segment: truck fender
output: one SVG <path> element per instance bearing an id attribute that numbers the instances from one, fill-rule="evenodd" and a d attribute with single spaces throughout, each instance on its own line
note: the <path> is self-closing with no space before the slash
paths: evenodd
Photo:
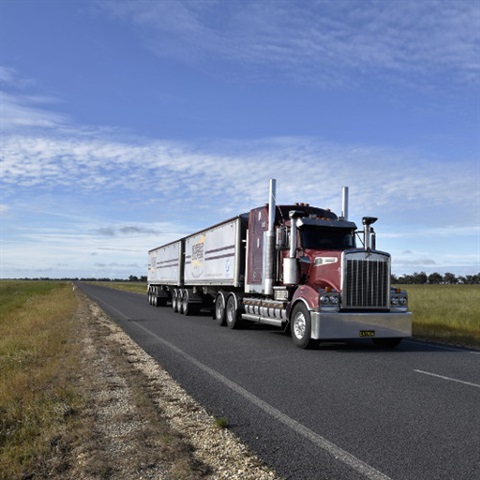
<path id="1" fill-rule="evenodd" d="M 299 301 L 304 303 L 309 310 L 318 310 L 319 306 L 319 295 L 318 291 L 307 285 L 302 285 L 297 288 L 287 309 L 287 318 L 290 318 L 291 313 L 294 307 Z"/>

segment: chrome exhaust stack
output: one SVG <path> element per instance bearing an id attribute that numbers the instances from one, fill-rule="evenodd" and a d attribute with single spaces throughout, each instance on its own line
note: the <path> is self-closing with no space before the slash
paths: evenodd
<path id="1" fill-rule="evenodd" d="M 297 228 L 296 219 L 298 216 L 298 211 L 289 211 L 290 223 L 290 237 L 289 256 L 283 259 L 283 283 L 286 285 L 296 285 L 298 282 L 298 265 L 296 256 L 297 246 L 297 237 L 298 233 Z"/>
<path id="2" fill-rule="evenodd" d="M 268 229 L 266 233 L 265 262 L 265 271 L 263 284 L 264 295 L 273 295 L 273 280 L 275 256 L 275 212 L 276 206 L 275 202 L 276 190 L 276 179 L 270 179 L 269 190 L 268 219 Z"/>
<path id="3" fill-rule="evenodd" d="M 366 251 L 377 248 L 376 247 L 375 233 L 371 227 L 372 224 L 376 222 L 378 218 L 374 217 L 363 217 L 362 222 L 364 226 L 364 247 Z"/>
<path id="4" fill-rule="evenodd" d="M 348 219 L 348 210 L 349 204 L 348 206 L 349 200 L 349 187 L 345 185 L 342 189 L 342 209 L 340 218 L 343 220 L 347 221 Z"/>

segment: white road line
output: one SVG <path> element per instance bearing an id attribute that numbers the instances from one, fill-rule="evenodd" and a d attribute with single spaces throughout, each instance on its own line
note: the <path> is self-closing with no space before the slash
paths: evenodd
<path id="1" fill-rule="evenodd" d="M 391 478 L 367 464 L 331 442 L 307 428 L 243 388 L 206 365 L 200 362 L 179 348 L 155 334 L 139 323 L 135 323 L 136 326 L 143 330 L 162 344 L 166 346 L 196 366 L 216 379 L 235 392 L 242 396 L 265 412 L 295 431 L 337 459 L 371 480 L 391 480 Z"/>
<path id="2" fill-rule="evenodd" d="M 258 407 L 262 410 L 304 437 L 323 450 L 361 474 L 370 480 L 392 480 L 391 478 L 314 432 L 293 419 L 284 414 L 280 411 L 206 365 L 200 362 L 179 348 L 155 334 L 141 324 L 134 322 L 134 324 L 162 344 L 166 346 L 214 378 Z M 89 293 L 89 296 L 106 305 L 120 316 L 127 320 L 130 318 L 108 303 Z"/>
<path id="3" fill-rule="evenodd" d="M 480 388 L 480 384 L 476 384 L 474 383 L 468 382 L 453 378 L 436 374 L 434 373 L 429 372 L 415 369 L 414 372 L 423 374 L 439 378 L 446 380 L 455 382 L 474 387 Z"/>

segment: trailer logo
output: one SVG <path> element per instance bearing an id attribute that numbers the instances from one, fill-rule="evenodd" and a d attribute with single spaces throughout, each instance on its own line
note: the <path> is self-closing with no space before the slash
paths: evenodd
<path id="1" fill-rule="evenodd" d="M 203 235 L 198 243 L 192 245 L 192 276 L 196 278 L 200 277 L 203 273 L 204 259 L 204 244 L 206 239 Z"/>

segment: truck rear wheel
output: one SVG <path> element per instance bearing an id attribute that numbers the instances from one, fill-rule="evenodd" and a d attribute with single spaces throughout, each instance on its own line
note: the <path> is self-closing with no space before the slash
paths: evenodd
<path id="1" fill-rule="evenodd" d="M 192 312 L 193 309 L 190 300 L 190 296 L 189 292 L 186 288 L 183 292 L 181 299 L 181 311 L 185 316 L 189 316 Z"/>
<path id="2" fill-rule="evenodd" d="M 241 314 L 239 306 L 239 302 L 237 297 L 235 293 L 230 293 L 227 300 L 225 312 L 226 322 L 227 326 L 232 329 L 237 329 L 241 327 Z"/>
<path id="3" fill-rule="evenodd" d="M 298 303 L 294 308 L 291 317 L 291 333 L 294 344 L 300 348 L 305 349 L 312 347 L 311 330 L 311 322 L 310 313 L 307 308 L 303 303 Z"/>
<path id="4" fill-rule="evenodd" d="M 214 317 L 217 323 L 221 326 L 226 326 L 226 303 L 225 296 L 224 292 L 218 292 L 215 300 Z"/>

